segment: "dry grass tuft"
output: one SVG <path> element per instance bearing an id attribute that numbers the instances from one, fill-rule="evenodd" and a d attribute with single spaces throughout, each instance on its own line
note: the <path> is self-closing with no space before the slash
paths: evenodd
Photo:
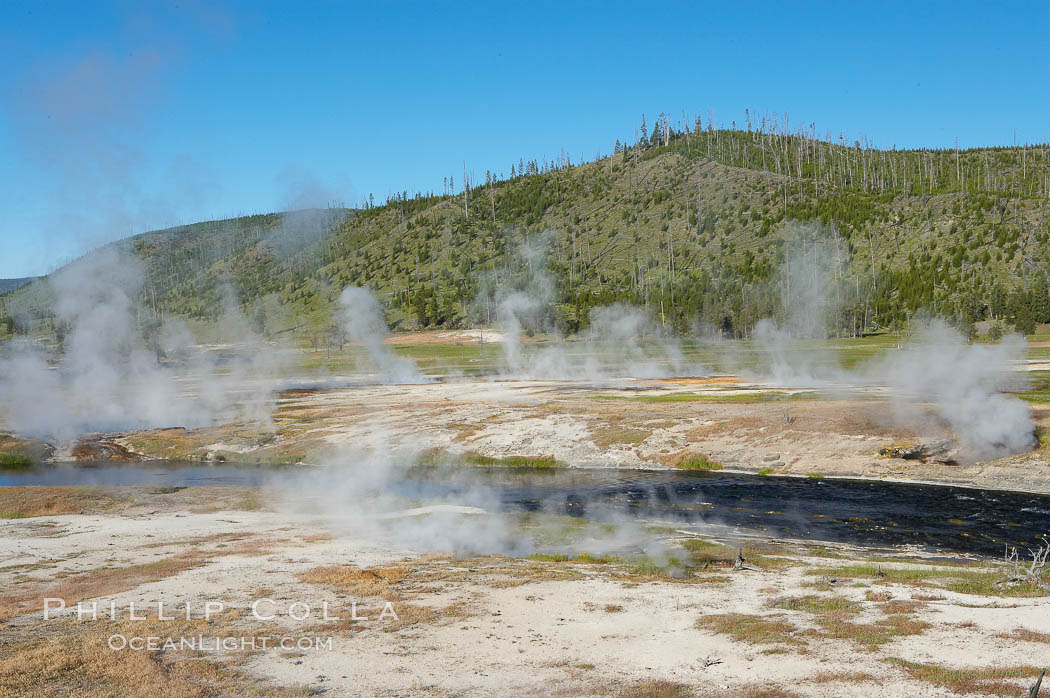
<path id="1" fill-rule="evenodd" d="M 867 650 L 874 650 L 898 637 L 920 634 L 931 625 L 913 618 L 909 614 L 922 607 L 922 603 L 907 601 L 891 601 L 880 607 L 889 614 L 874 622 L 858 623 L 851 619 L 864 608 L 862 603 L 836 596 L 809 595 L 800 597 L 783 597 L 771 600 L 768 605 L 774 608 L 811 614 L 818 627 L 814 629 L 799 630 L 791 623 L 778 616 L 760 616 L 735 613 L 700 617 L 695 627 L 710 629 L 730 636 L 735 640 L 752 644 L 767 644 L 800 647 L 806 645 L 806 639 L 822 639 L 851 640 Z"/>
<path id="2" fill-rule="evenodd" d="M 613 446 L 628 445 L 637 445 L 642 443 L 651 435 L 651 431 L 647 429 L 635 428 L 618 425 L 608 424 L 591 429 L 591 441 L 599 448 L 604 450 Z"/>
<path id="3" fill-rule="evenodd" d="M 855 623 L 840 617 L 830 616 L 818 619 L 822 629 L 820 635 L 826 638 L 851 640 L 868 651 L 875 651 L 883 645 L 899 637 L 918 635 L 932 626 L 928 623 L 912 619 L 905 615 L 893 614 L 872 623 Z"/>
<path id="4" fill-rule="evenodd" d="M 195 551 L 174 555 L 158 561 L 116 568 L 102 568 L 76 573 L 46 586 L 35 583 L 26 583 L 27 588 L 11 588 L 0 596 L 0 619 L 4 620 L 28 613 L 42 611 L 43 600 L 48 597 L 65 599 L 67 607 L 86 599 L 112 595 L 135 588 L 143 584 L 166 578 L 205 564 L 214 554 L 205 554 Z"/>
<path id="5" fill-rule="evenodd" d="M 998 638 L 1046 644 L 1050 644 L 1050 634 L 1036 631 L 1021 627 L 1017 627 L 1009 633 L 1001 633 L 996 635 Z"/>
<path id="6" fill-rule="evenodd" d="M 837 613 L 844 614 L 851 614 L 861 611 L 861 604 L 839 596 L 826 596 L 808 595 L 800 597 L 784 597 L 772 600 L 769 605 L 775 608 L 821 614 Z"/>
<path id="7" fill-rule="evenodd" d="M 800 694 L 788 690 L 777 686 L 766 685 L 762 686 L 746 686 L 741 688 L 739 692 L 735 694 L 741 698 L 800 698 Z"/>
<path id="8" fill-rule="evenodd" d="M 361 569 L 348 565 L 332 565 L 308 570 L 299 575 L 300 580 L 312 584 L 323 584 L 337 587 L 355 596 L 364 597 L 375 597 L 394 598 L 398 596 L 391 586 L 402 580 L 407 572 L 401 568 Z"/>
<path id="9" fill-rule="evenodd" d="M 880 608 L 884 613 L 892 615 L 897 614 L 909 615 L 926 608 L 927 604 L 923 602 L 914 600 L 891 600 L 880 606 Z"/>
<path id="10" fill-rule="evenodd" d="M 77 487 L 19 486 L 17 487 L 0 487 L 0 518 L 11 519 L 72 514 L 79 514 L 110 509 L 119 502 L 116 498 L 106 493 L 106 489 L 101 487 Z"/>
<path id="11" fill-rule="evenodd" d="M 251 677 L 237 668 L 235 660 L 224 660 L 222 664 L 181 651 L 154 652 L 136 651 L 114 651 L 106 644 L 110 635 L 175 637 L 202 634 L 223 637 L 237 635 L 216 623 L 140 621 L 75 623 L 55 620 L 51 622 L 65 624 L 57 635 L 47 639 L 35 638 L 25 642 L 9 642 L 0 647 L 0 695 L 48 698 L 74 695 L 80 698 L 208 698 L 219 695 L 250 695 L 286 698 L 309 695 L 304 689 L 273 686 Z"/>
<path id="12" fill-rule="evenodd" d="M 691 698 L 696 695 L 688 685 L 681 683 L 655 679 L 650 679 L 637 682 L 625 687 L 616 693 L 617 698 Z"/>
<path id="13" fill-rule="evenodd" d="M 305 632 L 322 632 L 327 633 L 340 631 L 357 632 L 369 629 L 381 630 L 385 632 L 394 632 L 411 626 L 450 622 L 464 619 L 476 614 L 476 609 L 469 604 L 458 602 L 439 609 L 424 605 L 401 602 L 391 602 L 391 607 L 397 618 L 392 617 L 389 611 L 384 615 L 384 607 L 356 608 L 356 614 L 348 607 L 331 609 L 329 614 L 339 620 L 322 622 L 306 628 Z"/>
<path id="14" fill-rule="evenodd" d="M 922 664 L 894 657 L 886 660 L 907 672 L 912 679 L 940 686 L 958 694 L 968 694 L 1007 696 L 1012 697 L 1021 695 L 1039 676 L 1042 669 L 1034 666 L 1018 666 L 969 669 L 954 669 L 935 664 Z"/>
<path id="15" fill-rule="evenodd" d="M 311 543 L 328 542 L 333 539 L 330 533 L 325 532 L 323 533 L 312 534 L 300 536 L 300 540 L 304 543 Z"/>
<path id="16" fill-rule="evenodd" d="M 196 547 L 158 560 L 121 567 L 104 567 L 57 576 L 52 582 L 32 579 L 9 585 L 0 596 L 0 621 L 28 613 L 42 611 L 44 598 L 63 598 L 68 607 L 86 599 L 108 596 L 167 578 L 206 564 L 214 558 L 235 555 L 254 556 L 268 554 L 279 539 L 265 539 L 243 534 L 228 533 L 194 538 L 189 540 L 146 545 L 147 548 L 188 544 Z M 200 545 L 210 545 L 205 550 Z"/>
<path id="17" fill-rule="evenodd" d="M 701 616 L 695 623 L 696 628 L 709 630 L 728 635 L 737 641 L 752 644 L 782 645 L 794 647 L 802 646 L 806 643 L 799 636 L 796 626 L 778 616 L 762 616 L 737 613 Z"/>
<path id="18" fill-rule="evenodd" d="M 434 623 L 446 617 L 444 613 L 429 606 L 412 604 L 398 604 L 395 608 L 398 618 L 382 625 L 383 631 L 392 632 L 411 626 Z M 463 618 L 463 607 L 456 604 L 447 618 Z M 374 617 L 378 617 L 381 611 L 381 609 L 374 611 Z"/>

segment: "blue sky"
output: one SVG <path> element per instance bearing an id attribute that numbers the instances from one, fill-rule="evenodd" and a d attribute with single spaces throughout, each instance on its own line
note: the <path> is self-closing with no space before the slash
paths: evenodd
<path id="1" fill-rule="evenodd" d="M 745 109 L 789 114 L 791 121 L 896 147 L 1011 144 L 1050 141 L 1050 2 L 1031 2 L 753 3 L 509 3 L 170 2 L 169 3 L 6 1 L 0 8 L 0 277 L 40 274 L 102 242 L 149 229 L 215 217 L 337 202 L 355 206 L 372 191 L 380 200 L 392 191 L 442 190 L 442 177 L 453 176 L 458 189 L 464 162 L 482 180 L 487 169 L 506 172 L 520 158 L 554 159 L 564 148 L 574 161 L 610 151 L 615 139 L 632 140 L 641 115 L 716 115 L 720 124 L 742 123 Z"/>

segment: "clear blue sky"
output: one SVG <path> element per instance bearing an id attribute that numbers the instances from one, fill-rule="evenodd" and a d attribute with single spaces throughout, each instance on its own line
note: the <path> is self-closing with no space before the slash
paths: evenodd
<path id="1" fill-rule="evenodd" d="M 616 138 L 632 141 L 641 116 L 715 114 L 721 124 L 742 123 L 744 110 L 788 112 L 791 122 L 868 138 L 885 147 L 1011 144 L 1050 141 L 1050 2 L 871 2 L 412 3 L 258 2 L 215 4 L 190 0 L 163 3 L 4 1 L 0 7 L 0 277 L 39 274 L 101 242 L 149 229 L 220 216 L 339 202 L 355 206 L 372 191 L 380 200 L 393 191 L 441 190 L 444 175 L 460 184 L 463 161 L 483 180 L 485 170 L 505 171 L 520 158 L 553 159 L 563 147 L 574 160 L 610 151 Z"/>

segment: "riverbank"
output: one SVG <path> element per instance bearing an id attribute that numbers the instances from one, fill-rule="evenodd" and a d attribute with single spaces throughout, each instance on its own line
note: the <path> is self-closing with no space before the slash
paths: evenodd
<path id="1" fill-rule="evenodd" d="M 195 430 L 169 429 L 108 435 L 119 451 L 141 457 L 227 462 L 294 463 L 341 463 L 378 450 L 409 458 L 427 454 L 491 462 L 513 459 L 543 460 L 570 467 L 677 468 L 701 457 L 724 469 L 750 473 L 910 481 L 1050 494 L 1050 451 L 1044 443 L 1028 453 L 990 461 L 971 462 L 953 446 L 955 435 L 938 423 L 931 406 L 918 406 L 901 419 L 896 405 L 877 389 L 840 386 L 833 391 L 786 387 L 735 376 L 646 380 L 507 380 L 452 378 L 425 385 L 379 385 L 334 376 L 313 386 L 308 380 L 278 396 L 270 423 L 239 423 Z M 1050 426 L 1050 404 L 1031 403 L 1033 421 L 1044 442 Z"/>
<path id="2" fill-rule="evenodd" d="M 1050 451 L 1045 444 L 1050 428 L 1050 404 L 1031 403 L 1033 420 L 1044 442 L 1030 452 L 989 461 L 968 462 L 952 447 L 954 435 L 918 410 L 902 421 L 896 414 L 896 406 L 876 389 L 841 386 L 833 392 L 786 387 L 734 376 L 646 380 L 624 379 L 601 381 L 508 380 L 452 378 L 424 385 L 385 385 L 365 382 L 359 377 L 330 376 L 323 381 L 298 380 L 298 387 L 279 393 L 269 422 L 239 422 L 196 429 L 175 428 L 95 435 L 54 450 L 53 459 L 116 460 L 170 459 L 214 463 L 317 464 L 350 462 L 367 453 L 384 452 L 400 458 L 443 458 L 486 463 L 545 464 L 559 467 L 673 469 L 700 459 L 724 470 L 755 474 L 913 482 L 1050 494 Z M 12 453 L 41 452 L 39 442 L 20 446 L 16 437 L 4 436 L 4 448 Z"/>

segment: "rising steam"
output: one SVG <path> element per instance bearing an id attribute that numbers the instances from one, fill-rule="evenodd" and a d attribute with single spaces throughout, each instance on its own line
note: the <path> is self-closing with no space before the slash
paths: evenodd
<path id="1" fill-rule="evenodd" d="M 41 348 L 27 341 L 11 345 L 0 360 L 0 410 L 6 422 L 22 433 L 67 444 L 83 433 L 173 426 L 198 427 L 229 417 L 232 405 L 245 409 L 238 414 L 268 420 L 272 404 L 264 370 L 273 359 L 270 350 L 243 328 L 235 328 L 240 342 L 255 345 L 241 357 L 225 357 L 222 362 L 194 350 L 192 336 L 180 320 L 168 321 L 148 343 L 141 338 L 139 297 L 144 279 L 137 258 L 109 245 L 60 270 L 49 279 L 56 323 L 66 328 L 63 353 L 51 357 Z M 236 326 L 239 310 L 232 303 L 223 320 Z M 160 363 L 159 356 L 181 357 L 181 361 Z"/>
<path id="2" fill-rule="evenodd" d="M 755 326 L 754 342 L 768 360 L 759 373 L 780 385 L 840 386 L 847 385 L 883 386 L 889 390 L 891 408 L 887 420 L 899 425 L 952 432 L 959 445 L 962 461 L 986 460 L 1024 452 L 1033 448 L 1033 420 L 1028 404 L 1003 392 L 1022 388 L 1016 368 L 1024 360 L 1025 340 L 1018 336 L 1008 337 L 997 345 L 970 345 L 957 331 L 940 321 L 919 328 L 904 349 L 889 350 L 851 370 L 844 369 L 833 351 L 805 339 L 829 337 L 844 330 L 834 325 L 846 292 L 842 279 L 847 260 L 843 244 L 834 229 L 812 224 L 792 224 L 788 232 L 796 234 L 775 280 L 782 303 L 778 319 L 765 318 Z"/>
<path id="3" fill-rule="evenodd" d="M 581 380 L 598 383 L 629 378 L 650 378 L 707 374 L 703 367 L 685 363 L 678 339 L 657 324 L 647 309 L 622 303 L 592 308 L 588 314 L 588 328 L 572 341 L 565 340 L 553 323 L 555 284 L 546 269 L 549 238 L 544 236 L 521 245 L 512 266 L 504 276 L 508 279 L 498 290 L 497 317 L 501 331 L 504 363 L 501 377 L 546 380 Z M 555 341 L 549 344 L 527 347 L 524 336 L 533 333 L 552 334 Z M 516 276 L 512 273 L 514 268 L 521 269 Z"/>
<path id="4" fill-rule="evenodd" d="M 339 312 L 342 325 L 350 341 L 361 344 L 365 351 L 367 365 L 378 374 L 382 382 L 410 384 L 431 382 L 419 372 L 415 363 L 410 359 L 397 356 L 391 347 L 383 342 L 389 332 L 381 306 L 369 290 L 361 287 L 346 287 L 339 297 Z"/>
<path id="5" fill-rule="evenodd" d="M 966 460 L 982 460 L 993 459 L 1028 451 L 1034 446 L 1034 425 L 1029 404 L 1003 392 L 1023 389 L 1023 380 L 1015 369 L 1023 362 L 1026 346 L 1024 338 L 1009 335 L 996 345 L 969 345 L 958 331 L 939 321 L 918 331 L 910 344 L 898 351 L 889 351 L 864 365 L 860 370 L 869 382 L 884 382 L 890 387 L 896 421 L 933 427 L 947 426 L 956 437 Z M 932 415 L 918 408 L 932 405 Z"/>

